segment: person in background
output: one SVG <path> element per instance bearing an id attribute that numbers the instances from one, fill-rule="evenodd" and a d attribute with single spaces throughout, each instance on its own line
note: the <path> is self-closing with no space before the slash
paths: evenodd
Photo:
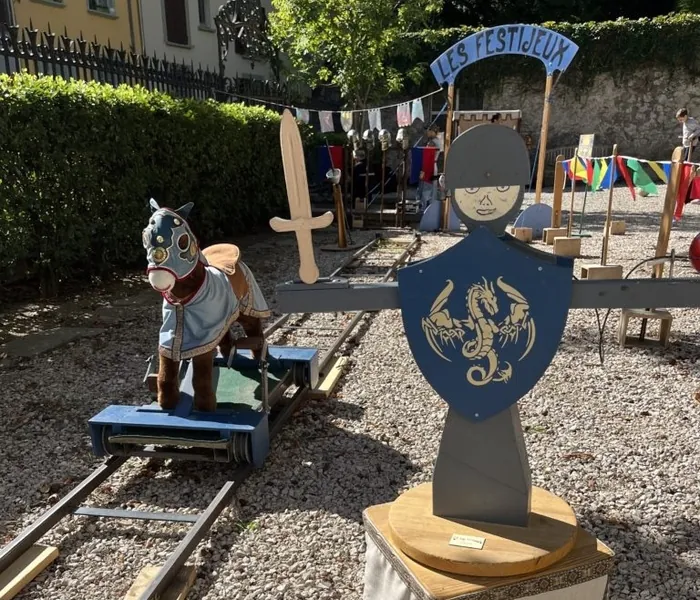
<path id="1" fill-rule="evenodd" d="M 435 158 L 433 172 L 431 173 L 420 172 L 417 193 L 420 205 L 420 210 L 424 211 L 430 203 L 437 199 L 439 171 L 438 164 L 440 156 L 442 153 L 442 142 L 439 136 L 439 129 L 437 125 L 431 125 L 426 132 L 427 140 L 426 146 L 437 147 Z"/>
<path id="2" fill-rule="evenodd" d="M 700 135 L 700 125 L 696 119 L 690 116 L 689 116 L 687 108 L 682 108 L 677 111 L 676 116 L 677 121 L 682 124 L 682 144 L 686 151 L 684 160 L 689 162 L 694 148 L 697 146 Z"/>

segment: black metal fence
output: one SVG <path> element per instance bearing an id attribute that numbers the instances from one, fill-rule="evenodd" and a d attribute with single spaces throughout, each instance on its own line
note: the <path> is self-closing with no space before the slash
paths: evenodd
<path id="1" fill-rule="evenodd" d="M 202 99 L 212 98 L 222 101 L 242 101 L 236 96 L 257 98 L 283 103 L 307 97 L 307 92 L 300 86 L 249 77 L 222 77 L 219 73 L 186 64 L 143 55 L 101 44 L 96 40 L 74 39 L 52 32 L 50 26 L 47 31 L 41 32 L 31 26 L 20 30 L 18 26 L 0 26 L 0 73 L 16 73 L 25 70 L 33 74 L 100 82 L 117 86 L 121 84 L 140 85 L 150 90 L 157 90 L 178 97 Z"/>

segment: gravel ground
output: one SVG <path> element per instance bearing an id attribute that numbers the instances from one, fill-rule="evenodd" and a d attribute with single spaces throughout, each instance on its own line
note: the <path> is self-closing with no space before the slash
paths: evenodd
<path id="1" fill-rule="evenodd" d="M 361 599 L 365 549 L 361 513 L 369 505 L 392 501 L 404 490 L 430 479 L 447 408 L 426 383 L 411 358 L 398 311 L 385 311 L 369 319 L 353 347 L 350 366 L 335 395 L 327 401 L 310 401 L 274 441 L 266 467 L 244 482 L 235 505 L 226 509 L 193 557 L 199 573 L 189 599 Z M 617 552 L 617 568 L 611 583 L 610 598 L 700 599 L 700 485 L 698 376 L 699 310 L 675 309 L 670 349 L 618 349 L 615 339 L 619 311 L 611 311 L 605 334 L 605 364 L 599 365 L 596 311 L 572 310 L 559 354 L 533 391 L 520 402 L 534 482 L 570 501 L 583 525 Z M 2 538 L 7 541 L 99 464 L 91 454 L 86 425 L 88 418 L 112 402 L 141 403 L 148 400 L 141 385 L 146 359 L 156 344 L 159 316 L 156 302 L 108 333 L 31 360 L 6 364 L 0 371 L 4 400 L 0 406 L 0 427 L 5 455 L 0 465 Z M 61 546 L 60 559 L 16 598 L 20 600 L 121 599 L 143 565 L 161 564 L 186 532 L 186 526 L 88 520 L 71 516 L 41 541 Z M 230 473 L 230 468 L 132 460 L 93 495 L 94 505 L 192 512 L 203 510 Z M 662 196 L 632 201 L 627 190 L 617 189 L 615 215 L 627 221 L 628 234 L 611 240 L 609 262 L 623 264 L 626 272 L 641 260 L 654 254 Z M 244 255 L 270 299 L 275 283 L 296 276 L 297 262 L 292 236 L 279 235 L 244 248 Z M 594 235 L 583 242 L 584 254 L 599 257 L 607 194 L 599 193 L 588 199 L 586 229 Z M 683 223 L 672 231 L 671 246 L 682 256 L 700 226 L 700 207 L 689 206 Z M 455 236 L 426 235 L 419 256 L 431 256 L 459 241 Z M 321 273 L 328 273 L 345 255 L 317 252 Z M 329 234 L 314 234 L 317 245 L 333 243 Z M 689 267 L 679 263 L 675 276 L 690 275 Z M 356 233 L 356 241 L 370 240 L 372 232 Z M 635 275 L 647 278 L 651 269 L 642 266 Z"/>

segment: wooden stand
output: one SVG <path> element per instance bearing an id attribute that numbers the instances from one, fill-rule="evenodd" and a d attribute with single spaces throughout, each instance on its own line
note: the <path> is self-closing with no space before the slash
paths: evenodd
<path id="1" fill-rule="evenodd" d="M 434 516 L 432 483 L 424 483 L 404 493 L 392 504 L 389 516 L 389 525 L 393 541 L 402 552 L 422 564 L 445 572 L 482 577 L 505 577 L 526 574 L 546 568 L 565 557 L 574 546 L 577 524 L 574 512 L 566 502 L 544 490 L 533 487 L 530 519 L 527 527 L 453 520 Z"/>
<path id="2" fill-rule="evenodd" d="M 563 237 L 554 237 L 553 244 L 553 251 L 556 256 L 579 257 L 581 254 L 581 238 Z"/>
<path id="3" fill-rule="evenodd" d="M 545 244 L 549 245 L 553 245 L 555 237 L 566 237 L 568 232 L 566 227 L 551 227 L 543 229 L 543 240 Z"/>
<path id="4" fill-rule="evenodd" d="M 610 231 L 611 235 L 624 235 L 626 232 L 626 226 L 625 221 L 620 220 L 616 220 L 611 222 L 610 227 Z"/>
<path id="5" fill-rule="evenodd" d="M 396 503 L 375 505 L 364 511 L 363 516 L 366 531 L 367 553 L 364 600 L 604 600 L 608 578 L 614 567 L 613 552 L 580 527 L 568 525 L 575 540 L 565 557 L 551 565 L 523 575 L 506 577 L 480 577 L 460 575 L 433 569 L 412 559 L 401 550 L 393 535 L 390 520 Z M 496 526 L 484 525 L 486 531 L 479 529 L 476 535 L 494 535 Z M 486 540 L 481 551 L 473 549 L 473 553 L 486 552 L 495 536 Z M 443 545 L 448 547 L 453 529 L 449 529 Z M 500 560 L 507 560 L 507 551 L 496 556 Z M 468 549 L 451 546 L 455 551 Z M 507 539 L 499 539 L 499 543 L 506 544 Z M 533 497 L 541 495 L 533 489 Z M 522 528 L 512 527 L 515 532 Z"/>
<path id="6" fill-rule="evenodd" d="M 623 270 L 622 265 L 610 265 L 588 264 L 584 264 L 581 268 L 581 279 L 595 280 L 608 279 L 623 279 Z"/>
<path id="7" fill-rule="evenodd" d="M 0 600 L 9 600 L 17 595 L 27 585 L 58 558 L 58 549 L 55 547 L 36 544 L 32 546 L 17 559 L 4 571 L 0 575 Z"/>
<path id="8" fill-rule="evenodd" d="M 670 331 L 673 319 L 669 311 L 656 309 L 651 310 L 637 309 L 622 309 L 618 330 L 618 341 L 621 348 L 627 345 L 639 345 L 644 346 L 649 345 L 667 347 L 669 343 Z M 654 319 L 660 321 L 659 334 L 658 339 L 652 339 L 646 338 L 646 332 L 644 329 L 641 335 L 636 337 L 627 335 L 627 332 L 630 319 Z"/>
<path id="9" fill-rule="evenodd" d="M 510 233 L 511 235 L 520 241 L 527 243 L 531 243 L 533 238 L 533 233 L 531 228 L 525 227 L 512 227 Z"/>

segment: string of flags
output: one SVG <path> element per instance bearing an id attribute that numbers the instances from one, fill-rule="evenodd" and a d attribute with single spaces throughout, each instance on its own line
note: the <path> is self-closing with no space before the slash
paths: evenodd
<path id="1" fill-rule="evenodd" d="M 566 178 L 585 182 L 592 191 L 606 190 L 622 177 L 632 196 L 636 201 L 636 189 L 642 190 L 645 196 L 658 194 L 657 186 L 652 179 L 652 175 L 656 176 L 660 182 L 667 184 L 669 180 L 673 161 L 653 161 L 620 155 L 615 157 L 599 157 L 585 158 L 577 157 L 576 163 L 572 166 L 573 158 L 562 162 Z M 681 220 L 687 199 L 700 199 L 700 176 L 695 176 L 700 164 L 681 160 L 681 170 L 675 202 L 674 220 Z M 615 164 L 613 169 L 613 158 L 615 158 Z"/>
<path id="2" fill-rule="evenodd" d="M 341 130 L 347 133 L 353 126 L 354 115 L 366 113 L 370 129 L 382 130 L 382 111 L 396 109 L 396 119 L 399 127 L 408 127 L 417 120 L 426 123 L 423 100 L 444 91 L 442 88 L 411 100 L 374 108 L 334 111 L 321 110 L 297 107 L 258 98 L 248 97 L 237 94 L 228 94 L 234 97 L 293 111 L 297 120 L 315 127 L 323 133 L 333 133 Z"/>
<path id="3" fill-rule="evenodd" d="M 671 161 L 652 161 L 619 155 L 615 157 L 615 169 L 612 168 L 613 157 L 597 157 L 587 158 L 577 157 L 576 164 L 572 167 L 573 158 L 562 162 L 566 177 L 570 180 L 576 180 L 585 182 L 591 191 L 597 191 L 609 189 L 615 182 L 622 178 L 631 192 L 633 199 L 636 199 L 636 189 L 640 189 L 647 195 L 654 195 L 658 193 L 656 185 L 652 179 L 653 174 L 664 184 L 668 183 L 671 170 Z"/>

